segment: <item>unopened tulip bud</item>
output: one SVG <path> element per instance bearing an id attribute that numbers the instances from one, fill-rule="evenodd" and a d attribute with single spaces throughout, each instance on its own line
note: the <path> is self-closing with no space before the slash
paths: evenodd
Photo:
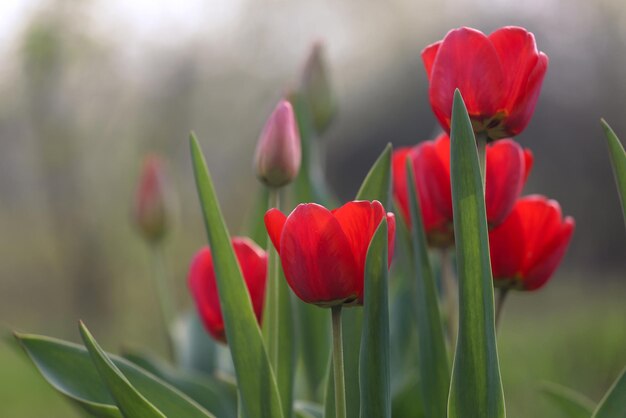
<path id="1" fill-rule="evenodd" d="M 301 88 L 303 95 L 311 114 L 313 124 L 315 129 L 318 134 L 322 134 L 328 127 L 334 118 L 336 111 L 336 105 L 329 79 L 326 67 L 324 55 L 324 48 L 322 44 L 317 41 L 313 46 L 305 64 L 301 80 Z"/>
<path id="2" fill-rule="evenodd" d="M 135 197 L 134 214 L 134 219 L 141 234 L 150 242 L 157 242 L 165 236 L 169 223 L 170 207 L 167 197 L 167 185 L 165 167 L 164 161 L 158 155 L 147 155 L 144 160 Z"/>
<path id="3" fill-rule="evenodd" d="M 272 113 L 266 123 L 258 141 L 255 156 L 255 167 L 259 178 L 270 187 L 281 187 L 291 182 L 297 176 L 301 162 L 301 148 L 300 137 L 293 109 L 290 103 L 285 100 L 281 100 Z"/>

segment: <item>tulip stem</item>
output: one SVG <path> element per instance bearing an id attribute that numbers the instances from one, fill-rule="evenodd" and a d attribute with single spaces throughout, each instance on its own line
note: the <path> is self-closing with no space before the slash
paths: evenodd
<path id="1" fill-rule="evenodd" d="M 495 325 L 497 330 L 499 325 L 501 316 L 503 309 L 503 307 L 510 289 L 509 287 L 503 287 L 499 289 L 496 304 Z"/>
<path id="2" fill-rule="evenodd" d="M 440 250 L 441 277 L 443 290 L 445 297 L 445 305 L 447 316 L 447 328 L 448 338 L 452 352 L 456 344 L 456 338 L 458 330 L 458 285 L 455 279 L 455 274 L 452 267 L 452 259 L 449 251 L 446 247 Z"/>
<path id="3" fill-rule="evenodd" d="M 161 244 L 157 243 L 152 246 L 153 276 L 159 302 L 163 325 L 163 328 L 167 344 L 167 352 L 170 360 L 175 361 L 174 341 L 171 332 L 171 327 L 173 323 L 175 312 L 170 290 L 167 281 L 167 277 L 165 263 L 165 257 Z"/>
<path id="4" fill-rule="evenodd" d="M 344 375 L 343 342 L 342 333 L 341 314 L 342 306 L 338 305 L 331 308 L 332 318 L 333 350 L 334 381 L 335 391 L 335 407 L 336 413 L 335 418 L 346 418 L 345 380 Z"/>
<path id="5" fill-rule="evenodd" d="M 279 350 L 279 344 L 278 340 L 279 336 L 279 308 L 279 263 L 278 254 L 271 241 L 268 239 L 267 249 L 268 259 L 267 290 L 266 300 L 270 301 L 270 303 L 266 303 L 263 315 L 263 334 L 268 352 L 271 365 L 276 368 L 278 364 Z M 280 194 L 279 189 L 270 187 L 268 197 L 268 207 L 280 209 Z"/>

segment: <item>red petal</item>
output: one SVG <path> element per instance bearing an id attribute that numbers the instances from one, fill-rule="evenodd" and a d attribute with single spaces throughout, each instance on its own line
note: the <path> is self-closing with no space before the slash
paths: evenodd
<path id="1" fill-rule="evenodd" d="M 393 260 L 395 249 L 395 242 L 396 224 L 395 215 L 389 211 L 386 215 L 388 226 L 388 267 L 390 267 Z"/>
<path id="2" fill-rule="evenodd" d="M 200 316 L 205 327 L 215 339 L 225 342 L 224 323 L 220 307 L 218 291 L 211 253 L 207 246 L 198 251 L 192 260 L 188 276 L 188 285 Z"/>
<path id="3" fill-rule="evenodd" d="M 504 139 L 494 143 L 487 148 L 486 157 L 487 170 L 486 171 L 486 187 L 485 196 L 487 220 L 490 225 L 499 225 L 511 211 L 524 186 L 525 167 L 524 152 L 517 142 L 510 139 Z"/>
<path id="4" fill-rule="evenodd" d="M 411 151 L 410 147 L 403 147 L 395 150 L 393 154 L 392 163 L 393 191 L 394 200 L 406 224 L 410 227 L 409 203 L 408 198 L 407 164 L 406 165 L 407 158 Z"/>
<path id="5" fill-rule="evenodd" d="M 298 205 L 285 222 L 280 244 L 280 253 L 283 269 L 288 283 L 297 296 L 307 303 L 323 304 L 359 297 L 363 284 L 363 278 L 358 267 L 349 242 L 337 220 L 327 209 L 319 205 L 311 203 Z"/>
<path id="6" fill-rule="evenodd" d="M 448 135 L 442 135 L 435 140 L 422 142 L 414 151 L 414 161 L 416 172 L 416 181 L 419 191 L 420 200 L 426 231 L 432 226 L 440 223 L 444 220 L 452 222 L 452 202 L 450 176 L 450 143 Z"/>
<path id="7" fill-rule="evenodd" d="M 524 152 L 525 168 L 524 179 L 524 183 L 526 182 L 534 164 L 534 158 L 533 154 L 531 150 L 525 147 Z"/>
<path id="8" fill-rule="evenodd" d="M 280 254 L 280 248 L 281 236 L 287 217 L 279 210 L 275 208 L 272 208 L 265 213 L 264 220 L 268 234 L 274 246 Z"/>
<path id="9" fill-rule="evenodd" d="M 245 237 L 233 237 L 232 244 L 244 278 L 258 322 L 261 323 L 265 296 L 267 273 L 267 257 L 266 252 L 250 239 Z"/>
<path id="10" fill-rule="evenodd" d="M 523 235 L 523 224 L 518 205 L 516 205 L 508 217 L 496 228 L 489 232 L 490 253 L 492 270 L 494 280 L 510 280 L 517 276 L 524 257 L 525 249 Z"/>
<path id="11" fill-rule="evenodd" d="M 468 28 L 460 28 L 451 31 L 447 34 L 438 50 L 431 72 L 429 91 L 431 105 L 437 117 L 445 128 L 449 129 L 454 90 L 459 88 L 471 117 L 483 115 L 490 117 L 502 110 L 505 100 L 505 80 L 497 53 L 491 42 L 482 32 Z"/>
<path id="12" fill-rule="evenodd" d="M 510 113 L 506 121 L 507 129 L 513 135 L 520 133 L 528 124 L 534 112 L 548 64 L 548 58 L 544 53 L 540 53 L 536 64 L 529 75 L 525 84 L 520 91 L 514 103 L 508 107 Z"/>
<path id="13" fill-rule="evenodd" d="M 430 80 L 432 71 L 432 67 L 436 57 L 436 55 L 442 42 L 443 41 L 438 41 L 428 46 L 422 50 L 421 55 L 428 79 Z"/>

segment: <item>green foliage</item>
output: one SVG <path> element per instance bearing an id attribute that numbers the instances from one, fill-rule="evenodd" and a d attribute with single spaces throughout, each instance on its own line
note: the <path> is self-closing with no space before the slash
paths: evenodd
<path id="1" fill-rule="evenodd" d="M 388 296 L 388 228 L 386 218 L 383 218 L 374 235 L 368 249 L 365 270 L 364 295 L 364 321 L 361 340 L 360 361 L 360 411 L 361 417 L 368 417 L 391 418 L 390 372 L 389 357 L 389 319 Z"/>
<path id="2" fill-rule="evenodd" d="M 607 141 L 614 174 L 618 189 L 619 194 L 621 198 L 622 209 L 625 221 L 626 223 L 626 152 L 615 133 L 603 118 L 601 122 Z"/>
<path id="3" fill-rule="evenodd" d="M 505 418 L 504 396 L 501 382 L 495 333 L 494 302 L 484 195 L 476 143 L 467 110 L 460 93 L 457 88 L 454 97 L 451 128 L 451 175 L 454 225 L 459 283 L 459 329 L 448 406 L 448 418 Z"/>
<path id="4" fill-rule="evenodd" d="M 553 404 L 554 404 L 570 418 L 589 418 L 592 414 L 594 407 L 594 403 L 583 395 L 571 389 L 555 383 L 549 382 L 544 382 L 540 388 L 545 397 L 551 400 Z"/>
<path id="5" fill-rule="evenodd" d="M 226 335 L 233 359 L 241 401 L 245 416 L 263 418 L 283 418 L 283 413 L 275 376 L 271 368 L 270 363 L 252 307 L 251 301 L 232 247 L 230 237 L 220 209 L 209 172 L 197 139 L 192 133 L 190 138 L 191 152 L 195 178 L 210 246 L 212 251 L 215 271 L 222 312 L 226 328 Z"/>
<path id="6" fill-rule="evenodd" d="M 407 159 L 407 174 L 409 181 L 409 190 L 412 225 L 411 237 L 413 253 L 413 263 L 415 267 L 416 299 L 418 335 L 419 371 L 422 382 L 429 382 L 421 386 L 423 398 L 429 401 L 424 403 L 425 415 L 434 418 L 445 418 L 447 414 L 447 406 L 450 378 L 449 366 L 436 285 L 431 267 L 419 200 L 416 193 L 416 185 L 412 163 Z"/>
<path id="7" fill-rule="evenodd" d="M 626 368 L 624 368 L 619 376 L 601 401 L 591 418 L 626 418 Z"/>

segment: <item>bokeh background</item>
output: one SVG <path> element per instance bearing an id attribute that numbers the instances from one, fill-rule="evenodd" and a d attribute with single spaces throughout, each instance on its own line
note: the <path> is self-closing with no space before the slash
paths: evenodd
<path id="1" fill-rule="evenodd" d="M 504 25 L 523 25 L 536 34 L 539 47 L 550 56 L 550 65 L 535 115 L 519 140 L 535 152 L 535 165 L 525 192 L 545 194 L 560 201 L 565 213 L 575 216 L 578 225 L 569 253 L 549 286 L 537 293 L 511 296 L 499 336 L 507 409 L 511 418 L 560 416 L 537 390 L 544 379 L 568 385 L 597 400 L 626 363 L 626 234 L 599 120 L 602 116 L 626 139 L 626 4 L 621 0 L 443 0 L 367 2 L 248 0 L 90 0 L 13 1 L 0 3 L 0 327 L 77 340 L 77 319 L 85 320 L 106 348 L 116 350 L 121 344 L 148 345 L 162 351 L 157 304 L 150 277 L 149 253 L 130 223 L 131 202 L 142 156 L 151 150 L 166 155 L 179 203 L 175 228 L 167 244 L 168 265 L 180 310 L 192 306 L 185 285 L 188 260 L 205 239 L 188 156 L 187 133 L 193 129 L 202 143 L 231 231 L 241 231 L 258 186 L 250 163 L 256 140 L 264 121 L 278 99 L 297 79 L 312 42 L 322 40 L 325 45 L 339 108 L 338 119 L 324 139 L 328 183 L 343 200 L 353 196 L 367 170 L 387 142 L 400 146 L 431 138 L 437 130 L 428 102 L 426 79 L 419 53 L 424 46 L 442 38 L 450 28 L 467 24 L 487 32 Z M 10 344 L 0 343 L 0 417 L 78 417 Z"/>

